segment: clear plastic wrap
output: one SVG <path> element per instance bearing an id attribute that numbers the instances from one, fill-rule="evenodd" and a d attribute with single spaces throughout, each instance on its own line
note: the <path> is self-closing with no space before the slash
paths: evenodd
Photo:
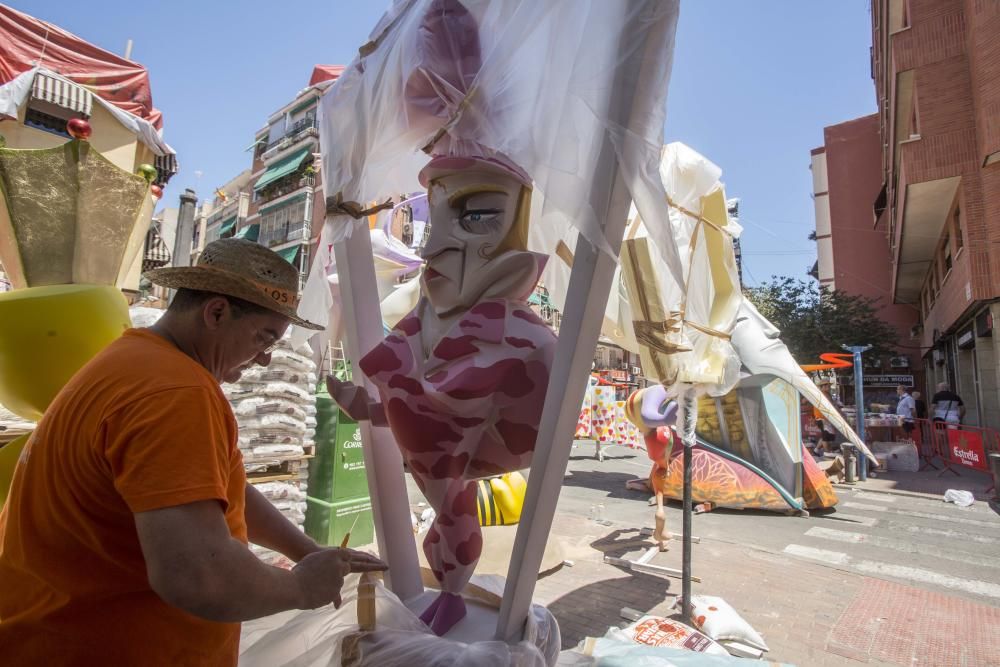
<path id="1" fill-rule="evenodd" d="M 456 9 L 469 12 L 470 30 L 454 31 L 452 44 L 425 39 L 428 10 L 455 11 L 457 3 L 444 0 L 397 0 L 378 24 L 360 54 L 322 98 L 319 117 L 325 196 L 365 205 L 405 193 L 422 191 L 416 175 L 429 159 L 422 149 L 432 143 L 435 154 L 501 153 L 533 177 L 535 193 L 546 201 L 533 225 L 544 225 L 549 239 L 563 240 L 577 230 L 595 247 L 615 255 L 618 241 L 604 238 L 599 212 L 591 206 L 592 177 L 599 162 L 607 159 L 605 139 L 610 139 L 621 173 L 643 220 L 668 220 L 666 194 L 657 170 L 666 113 L 664 104 L 673 54 L 673 35 L 678 9 L 678 2 L 615 3 L 598 0 L 507 1 L 466 0 Z M 327 323 L 331 303 L 326 270 L 332 263 L 332 245 L 358 229 L 367 230 L 367 222 L 340 215 L 321 239 L 299 313 Z M 616 86 L 628 88 L 641 78 L 644 92 L 627 128 L 610 120 L 609 108 L 619 100 Z M 665 268 L 682 283 L 682 262 L 668 224 L 650 226 Z M 642 72 L 622 67 L 645 42 L 634 38 L 652 25 L 665 25 L 668 33 L 654 40 L 660 53 L 646 53 Z M 529 249 L 554 255 L 555 247 L 535 247 Z M 470 42 L 469 33 L 478 33 L 478 45 Z"/>
<path id="2" fill-rule="evenodd" d="M 523 640 L 515 644 L 496 641 L 485 641 L 468 644 L 436 636 L 395 596 L 378 583 L 375 590 L 376 630 L 361 634 L 358 623 L 358 574 L 346 577 L 342 592 L 343 603 L 339 610 L 329 606 L 314 610 L 290 611 L 244 623 L 242 627 L 239 664 L 243 667 L 322 667 L 370 665 L 381 667 L 452 667 L 550 667 L 556 664 L 561 642 L 558 625 L 549 611 L 542 606 L 532 605 Z M 473 577 L 472 583 L 498 598 L 503 592 L 503 577 Z"/>
<path id="3" fill-rule="evenodd" d="M 684 144 L 676 142 L 663 147 L 658 172 L 668 198 L 669 219 L 647 221 L 633 205 L 620 260 L 605 313 L 602 333 L 623 348 L 641 354 L 646 377 L 669 384 L 680 383 L 699 385 L 699 391 L 719 395 L 728 392 L 739 378 L 739 361 L 727 337 L 731 333 L 742 297 L 736 269 L 733 241 L 742 229 L 727 216 L 720 168 Z M 550 262 L 542 278 L 556 307 L 562 309 L 570 275 L 570 262 L 563 257 L 575 243 L 575 234 L 561 245 L 560 259 Z M 663 261 L 664 253 L 658 244 L 664 228 L 676 242 L 682 261 L 684 281 L 679 283 Z M 558 246 L 559 242 L 545 226 L 533 226 L 532 231 L 537 245 Z M 667 321 L 666 331 L 658 325 Z"/>

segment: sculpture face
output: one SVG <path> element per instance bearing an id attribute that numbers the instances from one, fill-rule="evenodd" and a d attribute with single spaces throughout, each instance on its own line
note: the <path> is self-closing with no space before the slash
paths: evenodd
<path id="1" fill-rule="evenodd" d="M 505 175 L 480 171 L 460 171 L 436 178 L 429 186 L 430 238 L 420 254 L 428 262 L 421 278 L 422 290 L 437 314 L 441 316 L 470 308 L 479 301 L 485 291 L 498 277 L 492 269 L 499 264 L 495 259 L 516 222 L 522 185 L 514 179 Z"/>

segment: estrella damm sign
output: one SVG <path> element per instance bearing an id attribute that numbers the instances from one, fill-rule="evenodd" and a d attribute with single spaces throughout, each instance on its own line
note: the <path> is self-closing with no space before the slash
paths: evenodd
<path id="1" fill-rule="evenodd" d="M 968 467 L 976 468 L 981 470 L 988 471 L 982 435 L 977 432 L 958 429 L 946 429 L 948 437 L 949 457 L 952 462 Z"/>

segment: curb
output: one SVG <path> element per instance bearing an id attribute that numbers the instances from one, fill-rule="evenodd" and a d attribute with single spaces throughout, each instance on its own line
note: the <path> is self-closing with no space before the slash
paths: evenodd
<path id="1" fill-rule="evenodd" d="M 863 482 L 854 485 L 843 483 L 832 483 L 833 487 L 846 490 L 859 491 L 925 499 L 929 499 L 944 502 L 942 494 L 920 492 L 892 489 L 884 489 L 864 486 L 860 486 Z M 975 491 L 971 491 L 976 501 L 988 502 L 990 499 L 986 493 Z"/>

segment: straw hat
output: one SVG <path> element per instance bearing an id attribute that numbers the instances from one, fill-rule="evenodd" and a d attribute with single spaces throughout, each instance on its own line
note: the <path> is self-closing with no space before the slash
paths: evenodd
<path id="1" fill-rule="evenodd" d="M 154 283 L 168 288 L 200 290 L 238 298 L 261 306 L 288 318 L 295 325 L 314 330 L 326 328 L 302 319 L 295 313 L 299 302 L 298 289 L 299 277 L 296 269 L 279 255 L 255 242 L 244 239 L 227 238 L 208 243 L 194 267 L 176 267 L 156 269 L 147 272 L 143 275 Z"/>

